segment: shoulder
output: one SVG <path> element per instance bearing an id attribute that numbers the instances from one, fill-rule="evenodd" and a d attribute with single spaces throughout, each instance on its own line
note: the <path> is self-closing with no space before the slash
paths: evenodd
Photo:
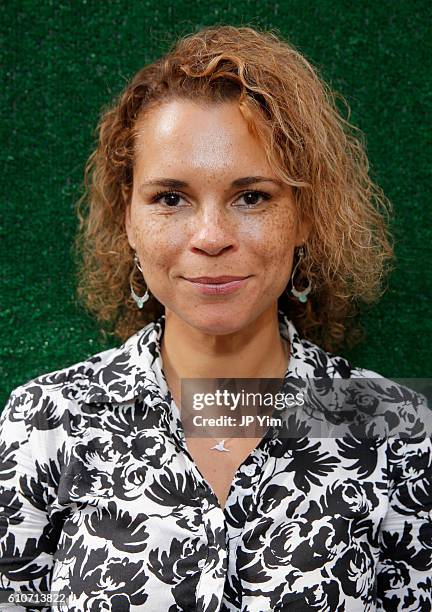
<path id="1" fill-rule="evenodd" d="M 36 377 L 20 385 L 12 390 L 6 404 L 0 414 L 0 425 L 4 437 L 8 432 L 16 432 L 20 439 L 24 439 L 29 436 L 35 440 L 39 437 L 38 433 L 70 430 L 71 425 L 81 419 L 81 406 L 89 387 L 93 375 L 108 362 L 117 349 L 110 349 L 93 355 L 81 361 L 60 369 L 52 371 Z"/>
<path id="2" fill-rule="evenodd" d="M 29 380 L 12 390 L 11 397 L 18 401 L 22 401 L 26 398 L 32 397 L 36 403 L 46 395 L 65 400 L 74 400 L 78 401 L 84 398 L 89 386 L 91 380 L 96 373 L 112 360 L 118 350 L 119 349 L 113 348 L 95 354 L 88 357 L 83 360 L 70 365 L 38 376 Z"/>
<path id="3" fill-rule="evenodd" d="M 342 356 L 328 351 L 308 339 L 301 336 L 293 322 L 288 317 L 285 313 L 279 310 L 279 326 L 281 334 L 290 342 L 290 349 L 291 351 L 289 365 L 287 372 L 288 375 L 310 378 L 328 378 L 333 379 L 337 378 L 348 379 L 352 377 L 380 377 L 379 373 L 354 366 L 348 359 Z"/>
<path id="4" fill-rule="evenodd" d="M 94 354 L 80 361 L 60 369 L 45 373 L 29 380 L 12 390 L 5 410 L 36 413 L 38 409 L 44 407 L 47 413 L 47 404 L 55 406 L 59 415 L 63 408 L 76 413 L 89 397 L 104 394 L 105 399 L 115 401 L 123 401 L 129 398 L 128 392 L 132 397 L 138 366 L 144 377 L 150 368 L 153 343 L 151 341 L 156 330 L 154 321 L 135 333 L 120 346 L 111 348 Z M 114 387 L 118 394 L 113 391 Z"/>
<path id="5" fill-rule="evenodd" d="M 355 365 L 342 356 L 327 351 L 310 341 L 299 337 L 295 346 L 297 350 L 297 361 L 300 355 L 304 366 L 296 368 L 297 373 L 308 378 L 311 383 L 313 395 L 320 398 L 320 402 L 324 410 L 333 409 L 328 412 L 329 418 L 333 421 L 334 415 L 333 410 L 336 405 L 352 423 L 366 425 L 370 431 L 388 436 L 400 436 L 406 438 L 432 436 L 432 411 L 425 387 L 426 380 L 411 378 L 407 379 L 389 378 L 376 371 Z"/>
<path id="6" fill-rule="evenodd" d="M 291 337 L 293 347 L 296 353 L 308 368 L 308 373 L 317 378 L 322 377 L 326 377 L 339 379 L 360 378 L 384 378 L 381 374 L 372 370 L 354 365 L 351 361 L 341 355 L 328 351 L 311 341 L 304 338 L 299 337 L 295 329 Z"/>

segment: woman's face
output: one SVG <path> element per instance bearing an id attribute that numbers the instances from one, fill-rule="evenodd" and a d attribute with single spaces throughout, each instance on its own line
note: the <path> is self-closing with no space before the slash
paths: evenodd
<path id="1" fill-rule="evenodd" d="M 294 247 L 303 243 L 307 236 L 298 222 L 291 188 L 279 181 L 268 164 L 263 147 L 249 132 L 245 121 L 235 101 L 214 105 L 200 105 L 184 100 L 173 100 L 153 109 L 139 122 L 135 153 L 133 191 L 125 220 L 129 244 L 137 252 L 149 291 L 165 306 L 167 314 L 174 314 L 193 327 L 209 334 L 227 334 L 243 329 L 268 309 L 273 308 L 288 282 L 291 273 Z M 244 279 L 218 288 L 201 285 L 188 278 L 238 276 Z"/>

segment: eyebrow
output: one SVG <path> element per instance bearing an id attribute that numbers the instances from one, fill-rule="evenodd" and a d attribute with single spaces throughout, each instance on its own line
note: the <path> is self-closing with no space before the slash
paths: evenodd
<path id="1" fill-rule="evenodd" d="M 158 179 L 147 181 L 141 184 L 138 190 L 139 191 L 146 187 L 159 186 L 175 189 L 186 188 L 190 186 L 187 182 L 181 180 L 170 178 L 158 178 Z M 259 176 L 249 176 L 236 179 L 231 183 L 231 188 L 235 188 L 246 187 L 250 185 L 262 182 L 272 182 L 280 187 L 284 186 L 282 182 L 278 180 L 267 177 Z"/>

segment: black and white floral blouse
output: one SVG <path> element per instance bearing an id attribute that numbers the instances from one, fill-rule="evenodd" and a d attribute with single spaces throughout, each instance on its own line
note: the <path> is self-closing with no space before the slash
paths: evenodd
<path id="1" fill-rule="evenodd" d="M 81 612 L 126 611 L 172 612 L 365 611 L 373 610 L 430 612 L 432 608 L 432 446 L 430 437 L 413 438 L 310 438 L 303 434 L 283 439 L 266 434 L 235 474 L 224 510 L 188 452 L 179 412 L 170 395 L 163 374 L 160 347 L 165 321 L 163 316 L 129 338 L 121 347 L 104 351 L 70 367 L 38 377 L 14 389 L 0 419 L 0 586 L 31 593 L 53 591 L 70 597 L 59 609 Z M 280 333 L 290 341 L 291 353 L 286 376 L 331 380 L 352 377 L 374 378 L 384 401 L 394 406 L 395 419 L 399 418 L 400 398 L 414 410 L 424 403 L 424 398 L 330 353 L 299 337 L 292 323 L 279 311 Z M 11 612 L 26 608 L 0 604 L 0 610 Z"/>

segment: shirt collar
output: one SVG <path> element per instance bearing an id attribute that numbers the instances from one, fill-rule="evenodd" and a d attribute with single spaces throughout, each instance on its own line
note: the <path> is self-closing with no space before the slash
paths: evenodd
<path id="1" fill-rule="evenodd" d="M 96 367 L 90 379 L 90 383 L 85 396 L 85 403 L 111 402 L 116 403 L 129 402 L 142 396 L 146 403 L 154 404 L 161 398 L 167 399 L 169 392 L 164 374 L 161 353 L 161 342 L 165 326 L 165 314 L 156 319 L 130 337 L 118 348 L 110 349 L 91 358 L 92 363 L 96 363 Z M 304 342 L 299 336 L 294 325 L 280 309 L 278 315 L 280 333 L 290 343 L 290 358 L 284 378 L 313 376 L 313 361 L 307 359 Z"/>

